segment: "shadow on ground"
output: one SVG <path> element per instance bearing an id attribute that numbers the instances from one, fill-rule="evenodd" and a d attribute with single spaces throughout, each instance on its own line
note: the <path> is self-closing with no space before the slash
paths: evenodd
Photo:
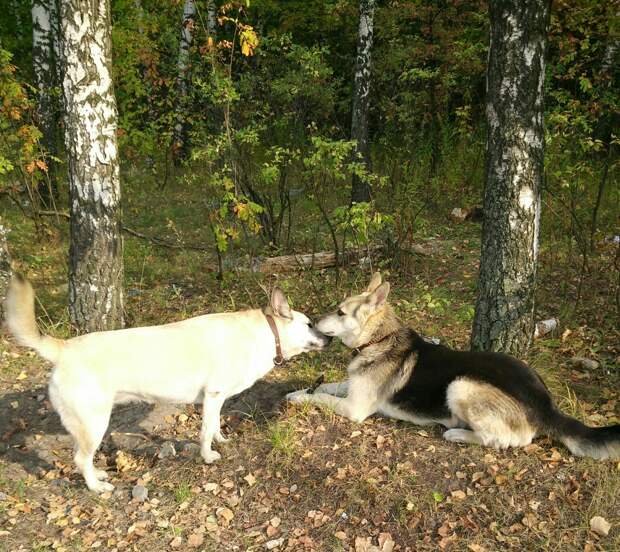
<path id="1" fill-rule="evenodd" d="M 0 397 L 0 453 L 7 463 L 3 476 L 16 480 L 28 474 L 40 476 L 53 469 L 58 460 L 65 462 L 72 456 L 72 439 L 61 425 L 59 417 L 47 399 L 47 388 L 38 387 L 30 390 L 6 393 Z M 181 439 L 169 439 L 165 437 L 167 427 L 174 423 L 176 416 L 185 410 L 186 406 L 166 403 L 149 404 L 143 403 L 133 403 L 117 406 L 113 411 L 109 427 L 100 449 L 106 456 L 113 456 L 117 449 L 141 455 L 156 455 L 164 441 L 172 441 L 177 451 L 182 449 L 190 440 L 177 433 Z M 222 424 L 226 431 L 235 432 L 241 423 L 249 418 L 258 425 L 262 425 L 278 414 L 284 395 L 295 388 L 294 383 L 258 381 L 254 386 L 226 401 L 222 411 Z M 200 407 L 196 404 L 197 412 L 200 413 Z"/>

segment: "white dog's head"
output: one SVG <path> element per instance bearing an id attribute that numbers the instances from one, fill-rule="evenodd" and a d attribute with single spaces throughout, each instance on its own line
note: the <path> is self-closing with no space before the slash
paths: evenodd
<path id="1" fill-rule="evenodd" d="M 390 290 L 390 284 L 386 282 L 382 283 L 381 273 L 375 272 L 365 292 L 347 298 L 341 302 L 337 311 L 324 316 L 317 324 L 317 329 L 328 336 L 337 337 L 348 347 L 353 348 L 360 346 L 364 343 L 364 338 L 372 334 L 375 328 L 375 319 L 378 324 L 381 317 L 372 316 L 383 310 Z"/>
<path id="2" fill-rule="evenodd" d="M 302 313 L 291 309 L 285 296 L 281 289 L 276 287 L 273 291 L 271 297 L 270 306 L 273 314 L 276 319 L 280 339 L 281 343 L 282 353 L 285 359 L 289 359 L 296 355 L 313 350 L 319 350 L 324 348 L 330 343 L 331 337 L 325 335 L 316 329 L 309 318 Z"/>

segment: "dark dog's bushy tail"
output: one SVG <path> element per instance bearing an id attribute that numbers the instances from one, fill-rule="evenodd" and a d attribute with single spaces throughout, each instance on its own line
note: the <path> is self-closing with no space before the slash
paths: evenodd
<path id="1" fill-rule="evenodd" d="M 8 328 L 19 344 L 35 349 L 40 355 L 52 362 L 56 362 L 60 354 L 63 341 L 49 336 L 41 335 L 37 326 L 35 316 L 35 296 L 31 284 L 19 274 L 15 274 L 11 280 L 5 302 L 5 318 Z"/>
<path id="2" fill-rule="evenodd" d="M 547 418 L 546 423 L 548 432 L 557 438 L 576 456 L 586 456 L 598 459 L 620 459 L 620 424 L 604 427 L 590 427 L 552 407 Z"/>

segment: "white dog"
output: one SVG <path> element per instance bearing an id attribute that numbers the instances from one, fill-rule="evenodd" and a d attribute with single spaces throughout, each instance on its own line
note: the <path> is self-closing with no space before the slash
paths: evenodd
<path id="1" fill-rule="evenodd" d="M 226 399 L 246 389 L 270 371 L 274 365 L 301 353 L 325 347 L 331 339 L 318 332 L 304 314 L 291 310 L 282 291 L 277 288 L 272 292 L 270 308 L 206 315 L 166 325 L 99 332 L 63 340 L 40 334 L 35 321 L 34 294 L 31 283 L 16 275 L 10 283 L 5 308 L 7 326 L 19 343 L 32 348 L 54 365 L 49 385 L 49 397 L 63 424 L 75 441 L 75 462 L 85 479 L 89 489 L 100 492 L 113 490 L 105 471 L 94 468 L 93 457 L 107 429 L 113 405 L 130 401 L 165 401 L 179 403 L 202 403 L 201 452 L 205 462 L 210 463 L 220 458 L 220 454 L 211 448 L 212 440 L 225 441 L 220 429 L 220 410 Z"/>

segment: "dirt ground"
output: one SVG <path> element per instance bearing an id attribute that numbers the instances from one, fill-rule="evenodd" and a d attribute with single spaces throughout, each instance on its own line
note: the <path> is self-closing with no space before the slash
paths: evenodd
<path id="1" fill-rule="evenodd" d="M 524 449 L 501 451 L 444 442 L 439 427 L 424 427 L 374 417 L 358 425 L 316 408 L 286 405 L 282 400 L 287 391 L 307 386 L 323 371 L 329 381 L 340 377 L 351 354 L 336 343 L 328 353 L 307 355 L 273 371 L 264 381 L 226 403 L 221 421 L 232 440 L 217 447 L 223 460 L 207 467 L 196 452 L 201 413 L 192 406 L 156 405 L 125 405 L 117 408 L 95 463 L 107 470 L 116 491 L 98 497 L 89 492 L 73 467 L 71 443 L 47 399 L 46 382 L 50 368 L 32 353 L 15 345 L 5 334 L 0 341 L 0 551 L 81 551 L 90 549 L 140 551 L 187 550 L 222 551 L 236 550 L 339 551 L 492 551 L 497 550 L 620 551 L 620 463 L 573 458 L 562 446 L 543 437 Z M 590 317 L 563 325 L 561 333 L 535 343 L 527 360 L 543 375 L 562 409 L 593 425 L 619 423 L 620 385 L 618 333 L 592 292 Z M 400 314 L 426 335 L 438 335 L 450 345 L 465 347 L 470 324 L 477 249 L 476 241 L 456 240 L 437 258 L 416 260 L 409 273 L 393 273 L 393 303 Z M 250 297 L 260 297 L 260 287 L 242 278 L 224 292 L 189 282 L 164 282 L 130 295 L 127 305 L 130 323 L 152 323 L 215 310 L 244 307 Z M 353 287 L 360 287 L 368 276 L 357 270 L 335 290 L 331 272 L 279 280 L 297 307 L 315 313 L 324 311 Z M 542 274 L 540 317 L 557 312 L 556 278 L 551 271 Z M 62 275 L 48 275 L 42 270 L 29 272 L 47 305 L 54 301 L 54 286 L 62 286 Z M 600 366 L 594 371 L 568 364 L 574 354 L 598 359 Z M 590 522 L 597 515 L 612 525 L 607 537 L 591 530 Z M 149 491 L 146 501 L 131 497 L 137 484 Z M 333 297 L 319 301 L 316 294 Z"/>

